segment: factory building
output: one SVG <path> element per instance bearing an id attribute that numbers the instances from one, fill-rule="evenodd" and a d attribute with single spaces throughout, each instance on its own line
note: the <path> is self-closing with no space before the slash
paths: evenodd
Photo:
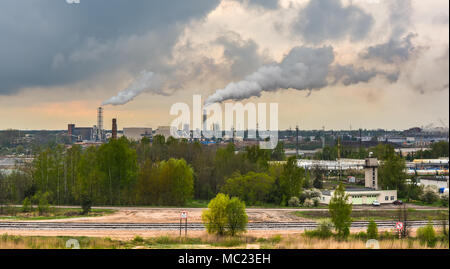
<path id="1" fill-rule="evenodd" d="M 159 126 L 157 130 L 155 131 L 155 135 L 161 135 L 165 137 L 165 139 L 169 138 L 171 135 L 171 127 L 169 126 Z"/>
<path id="2" fill-rule="evenodd" d="M 94 136 L 94 128 L 92 127 L 76 127 L 75 124 L 68 124 L 68 131 L 69 139 L 71 143 L 73 142 L 88 141 L 92 140 Z"/>
<path id="3" fill-rule="evenodd" d="M 375 158 L 369 158 L 365 160 L 365 188 L 347 188 L 346 193 L 349 197 L 349 202 L 355 205 L 371 205 L 374 201 L 378 201 L 381 204 L 390 204 L 397 200 L 397 190 L 380 190 L 378 183 L 378 160 Z M 322 192 L 321 202 L 325 204 L 329 204 L 334 193 L 334 190 L 326 190 Z"/>
<path id="4" fill-rule="evenodd" d="M 152 137 L 152 132 L 153 132 L 152 128 L 142 127 L 131 127 L 127 128 L 123 128 L 123 134 L 127 139 L 136 141 L 140 141 L 142 138 L 147 137 L 151 139 Z"/>

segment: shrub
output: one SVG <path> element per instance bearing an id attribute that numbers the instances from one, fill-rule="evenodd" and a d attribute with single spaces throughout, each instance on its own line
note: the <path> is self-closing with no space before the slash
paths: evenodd
<path id="1" fill-rule="evenodd" d="M 26 197 L 23 202 L 22 207 L 22 212 L 30 212 L 32 210 L 31 206 L 31 202 L 29 198 L 27 197 Z"/>
<path id="2" fill-rule="evenodd" d="M 369 239 L 377 239 L 378 237 L 378 231 L 377 224 L 371 219 L 368 226 L 367 231 L 367 235 Z"/>
<path id="3" fill-rule="evenodd" d="M 436 233 L 432 224 L 431 222 L 424 227 L 420 227 L 417 231 L 417 237 L 420 241 L 422 244 L 426 244 L 429 247 L 434 247 L 436 244 L 437 240 Z"/>
<path id="4" fill-rule="evenodd" d="M 313 201 L 313 205 L 314 207 L 318 207 L 320 202 L 320 199 L 317 197 L 316 197 L 312 199 Z"/>
<path id="5" fill-rule="evenodd" d="M 313 207 L 314 205 L 314 203 L 312 199 L 308 198 L 304 201 L 303 206 L 308 207 Z"/>
<path id="6" fill-rule="evenodd" d="M 449 195 L 450 194 L 446 193 L 442 195 L 440 200 L 442 205 L 442 206 L 447 207 L 449 206 Z"/>
<path id="7" fill-rule="evenodd" d="M 132 242 L 133 241 L 135 243 L 143 243 L 144 241 L 144 240 L 141 236 L 137 235 L 133 238 Z"/>
<path id="8" fill-rule="evenodd" d="M 421 198 L 421 201 L 428 204 L 432 204 L 438 201 L 439 200 L 439 196 L 437 190 L 431 186 L 427 186 L 424 190 L 420 198 Z"/>
<path id="9" fill-rule="evenodd" d="M 292 196 L 288 202 L 288 205 L 291 207 L 298 207 L 300 206 L 300 202 L 299 198 L 294 196 L 293 198 Z"/>
<path id="10" fill-rule="evenodd" d="M 311 237 L 315 237 L 319 238 L 324 239 L 331 237 L 333 234 L 332 232 L 333 226 L 332 222 L 328 219 L 327 219 L 320 221 L 318 226 L 315 230 L 305 231 L 305 235 Z"/>
<path id="11" fill-rule="evenodd" d="M 362 240 L 372 239 L 366 232 L 362 231 L 361 231 L 355 235 L 356 238 Z"/>

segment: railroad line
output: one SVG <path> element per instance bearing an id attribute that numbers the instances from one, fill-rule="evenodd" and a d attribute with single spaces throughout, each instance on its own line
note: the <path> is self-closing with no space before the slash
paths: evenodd
<path id="1" fill-rule="evenodd" d="M 69 222 L 0 222 L 0 230 L 176 230 L 180 229 L 180 223 L 103 223 Z M 309 230 L 317 228 L 318 224 L 317 222 L 250 222 L 247 226 L 247 230 Z M 396 221 L 376 221 L 378 228 L 394 228 Z M 203 223 L 187 223 L 187 230 L 205 230 Z M 428 224 L 428 221 L 408 221 L 407 226 L 416 228 L 424 226 Z M 351 228 L 366 228 L 370 222 L 365 221 L 356 221 L 352 223 Z M 432 224 L 435 226 L 440 226 L 442 222 L 436 221 Z M 181 228 L 185 228 L 184 223 L 183 223 Z"/>

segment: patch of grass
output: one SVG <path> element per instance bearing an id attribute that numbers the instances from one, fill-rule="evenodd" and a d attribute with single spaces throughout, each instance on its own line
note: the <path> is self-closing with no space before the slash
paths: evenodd
<path id="1" fill-rule="evenodd" d="M 81 249 L 111 249 L 120 248 L 122 242 L 118 241 L 109 240 L 104 238 L 84 237 L 80 237 L 58 236 L 54 237 L 38 236 L 19 236 L 4 234 L 0 236 L 0 249 L 66 249 L 66 244 L 68 240 L 73 239 L 77 240 Z"/>
<path id="2" fill-rule="evenodd" d="M 351 212 L 352 221 L 369 221 L 370 219 L 379 220 L 394 220 L 398 219 L 398 212 L 395 210 L 357 210 Z M 408 220 L 437 220 L 441 219 L 441 213 L 445 211 L 441 210 L 408 210 Z M 297 211 L 291 213 L 300 217 L 316 220 L 330 218 L 330 215 L 328 211 Z"/>
<path id="3" fill-rule="evenodd" d="M 243 245 L 247 243 L 243 238 L 237 237 L 224 237 L 226 238 L 222 238 L 216 242 L 215 242 L 211 244 L 212 246 L 225 247 L 235 247 Z"/>
<path id="4" fill-rule="evenodd" d="M 108 209 L 92 209 L 90 213 L 86 215 L 82 215 L 82 209 L 74 208 L 64 208 L 54 207 L 50 208 L 49 212 L 45 213 L 44 215 L 40 215 L 36 209 L 31 212 L 22 212 L 20 207 L 10 207 L 10 209 L 2 215 L 0 215 L 0 219 L 21 220 L 41 220 L 64 219 L 70 218 L 91 217 L 104 216 L 116 212 L 116 210 Z"/>
<path id="5" fill-rule="evenodd" d="M 120 249 L 143 248 L 168 249 L 205 248 L 234 248 L 244 246 L 249 243 L 258 243 L 262 249 L 283 249 L 287 248 L 294 249 L 365 249 L 366 239 L 360 234 L 353 234 L 346 240 L 338 240 L 334 237 L 324 238 L 309 237 L 302 234 L 290 235 L 283 236 L 277 235 L 268 238 L 238 237 L 218 237 L 204 236 L 196 238 L 189 238 L 166 236 L 162 236 L 150 238 L 144 238 L 137 236 L 132 239 L 127 241 L 113 240 L 109 238 L 58 236 L 49 237 L 41 236 L 19 236 L 4 234 L 0 236 L 0 249 L 66 249 L 66 242 L 70 239 L 76 239 L 79 243 L 81 249 Z M 386 234 L 380 234 L 379 242 L 382 249 L 400 249 L 441 248 L 448 249 L 448 239 L 441 239 L 440 233 L 435 245 L 431 247 L 426 245 L 420 244 L 420 240 L 413 237 L 403 240 L 395 239 L 395 233 L 386 232 Z"/>

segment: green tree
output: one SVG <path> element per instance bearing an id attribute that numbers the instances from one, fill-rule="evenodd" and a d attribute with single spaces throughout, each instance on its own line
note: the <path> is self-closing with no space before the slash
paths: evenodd
<path id="1" fill-rule="evenodd" d="M 352 221 L 351 216 L 352 208 L 352 204 L 348 203 L 349 198 L 348 194 L 346 194 L 344 185 L 341 182 L 334 192 L 333 196 L 331 199 L 329 206 L 329 212 L 331 216 L 331 219 L 340 238 L 347 238 L 350 232 L 350 226 Z"/>
<path id="2" fill-rule="evenodd" d="M 284 143 L 281 141 L 280 140 L 277 144 L 277 146 L 272 151 L 271 156 L 271 160 L 274 161 L 283 161 L 287 158 L 286 157 L 284 150 Z"/>
<path id="3" fill-rule="evenodd" d="M 406 180 L 406 175 L 405 171 L 406 167 L 406 164 L 404 159 L 395 154 L 391 154 L 385 158 L 379 168 L 379 184 L 382 189 L 399 190 L 399 196 L 404 197 L 407 195 Z"/>
<path id="4" fill-rule="evenodd" d="M 26 197 L 23 202 L 22 207 L 22 212 L 30 212 L 32 210 L 31 203 L 30 199 L 27 197 Z"/>
<path id="5" fill-rule="evenodd" d="M 191 167 L 183 159 L 179 160 L 173 159 L 172 158 L 167 161 L 164 161 L 159 164 L 159 180 L 160 202 L 165 205 L 174 205 L 181 206 L 185 204 L 187 200 L 192 198 L 194 185 L 193 171 Z"/>
<path id="6" fill-rule="evenodd" d="M 245 232 L 248 220 L 248 217 L 245 210 L 245 203 L 241 201 L 236 197 L 234 197 L 230 199 L 226 208 L 227 216 L 227 220 L 229 232 L 231 236 L 233 236 L 239 233 Z"/>
<path id="7" fill-rule="evenodd" d="M 295 196 L 297 197 L 300 195 L 302 188 L 304 180 L 304 169 L 297 166 L 297 162 L 295 157 L 290 157 L 287 161 L 283 168 L 283 171 L 280 177 L 279 181 L 282 197 L 283 204 L 286 205 L 289 198 Z"/>
<path id="8" fill-rule="evenodd" d="M 369 239 L 377 239 L 378 237 L 378 230 L 377 225 L 373 219 L 371 219 L 368 226 L 367 231 L 367 235 Z"/>
<path id="9" fill-rule="evenodd" d="M 244 176 L 239 173 L 235 173 L 231 178 L 227 179 L 225 185 L 221 188 L 222 192 L 229 195 L 238 197 L 250 205 L 261 204 L 269 201 L 271 191 L 274 185 L 274 179 L 270 176 L 265 173 L 260 173 L 250 172 Z"/>
<path id="10" fill-rule="evenodd" d="M 417 236 L 418 238 L 422 244 L 426 244 L 427 246 L 432 248 L 435 247 L 437 240 L 436 233 L 434 229 L 433 225 L 430 221 L 426 226 L 422 227 L 420 227 L 417 231 Z"/>
<path id="11" fill-rule="evenodd" d="M 226 231 L 226 226 L 228 223 L 227 211 L 227 207 L 229 203 L 229 196 L 221 193 L 220 193 L 213 199 L 212 199 L 208 205 L 208 209 L 203 211 L 202 216 L 202 220 L 205 226 L 208 233 L 212 234 L 225 235 Z"/>
<path id="12" fill-rule="evenodd" d="M 325 170 L 320 168 L 321 167 L 315 166 L 312 171 L 313 179 L 313 187 L 318 189 L 322 189 L 323 187 L 323 182 L 324 176 L 326 172 Z"/>

